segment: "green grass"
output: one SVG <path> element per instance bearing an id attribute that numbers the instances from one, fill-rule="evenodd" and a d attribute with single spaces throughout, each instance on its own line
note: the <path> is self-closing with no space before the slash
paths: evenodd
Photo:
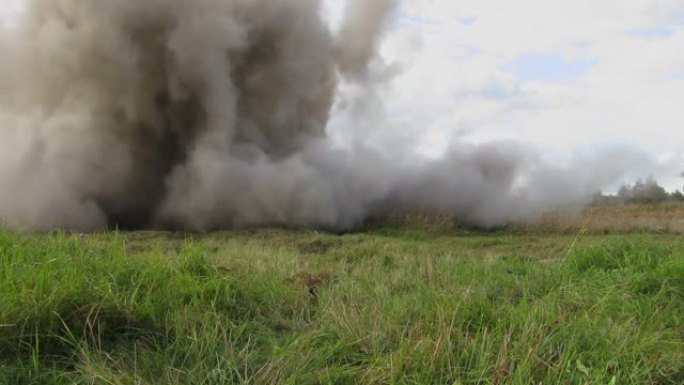
<path id="1" fill-rule="evenodd" d="M 340 236 L 306 231 L 267 230 L 217 233 L 204 236 L 160 233 L 112 233 L 84 236 L 59 233 L 32 236 L 0 231 L 0 384 L 526 384 L 684 384 L 684 241 L 670 235 L 587 236 L 570 251 L 575 236 L 510 234 L 506 232 L 476 233 L 455 229 L 384 228 Z"/>

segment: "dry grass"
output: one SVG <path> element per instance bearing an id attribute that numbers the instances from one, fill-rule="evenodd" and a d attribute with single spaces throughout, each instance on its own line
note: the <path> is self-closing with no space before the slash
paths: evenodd
<path id="1" fill-rule="evenodd" d="M 516 234 L 559 234 L 574 235 L 579 233 L 596 235 L 644 233 L 665 234 L 684 234 L 684 202 L 667 202 L 658 204 L 601 205 L 582 207 L 569 207 L 542 214 L 529 220 L 489 229 L 484 229 L 460 224 L 458 218 L 424 209 L 393 213 L 377 218 L 369 223 L 368 229 L 407 229 L 434 234 L 475 233 L 486 231 L 510 231 Z M 305 245 L 317 251 L 320 244 Z"/>
<path id="2" fill-rule="evenodd" d="M 516 228 L 532 232 L 539 232 L 568 233 L 582 231 L 597 235 L 617 233 L 622 234 L 640 232 L 678 234 L 684 234 L 684 203 L 665 203 L 663 204 L 635 204 L 608 206 L 593 206 L 581 209 L 573 208 L 561 210 L 543 215 L 539 220 L 531 224 Z"/>

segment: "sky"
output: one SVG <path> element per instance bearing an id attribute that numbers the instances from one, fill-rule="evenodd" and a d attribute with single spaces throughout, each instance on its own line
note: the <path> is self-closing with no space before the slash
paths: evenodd
<path id="1" fill-rule="evenodd" d="M 384 100 L 389 115 L 404 122 L 403 127 L 420 130 L 425 147 L 432 149 L 443 147 L 454 139 L 478 142 L 511 139 L 531 144 L 549 159 L 562 159 L 608 147 L 619 146 L 645 152 L 654 160 L 654 165 L 638 172 L 651 173 L 671 189 L 684 185 L 681 173 L 684 169 L 684 0 L 518 0 L 513 2 L 496 0 L 402 0 L 396 20 L 386 34 L 382 49 L 384 60 L 402 69 L 386 88 Z M 327 12 L 337 18 L 343 9 L 340 0 L 329 0 Z"/>
<path id="2" fill-rule="evenodd" d="M 437 154 L 453 141 L 484 143 L 491 141 L 513 140 L 534 146 L 545 159 L 561 161 L 586 153 L 619 146 L 647 154 L 654 161 L 628 178 L 651 173 L 668 189 L 681 188 L 684 184 L 681 174 L 684 169 L 684 0 L 516 0 L 399 0 L 395 18 L 384 34 L 378 71 L 384 79 L 378 88 L 383 114 L 356 123 L 342 113 L 329 124 L 332 135 L 343 138 L 356 130 L 372 130 L 379 141 L 394 137 L 412 138 L 427 154 Z M 325 16 L 333 26 L 341 19 L 345 1 L 323 0 Z M 2 0 L 0 15 L 11 22 L 21 7 L 22 0 Z M 357 90 L 343 87 L 343 98 L 352 97 Z"/>

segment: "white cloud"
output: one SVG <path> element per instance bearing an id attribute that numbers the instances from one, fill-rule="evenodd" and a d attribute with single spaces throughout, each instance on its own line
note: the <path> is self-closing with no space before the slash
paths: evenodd
<path id="1" fill-rule="evenodd" d="M 562 157 L 613 143 L 644 150 L 661 163 L 662 168 L 651 170 L 672 187 L 680 187 L 679 167 L 684 165 L 684 77 L 676 75 L 684 72 L 684 3 L 680 0 L 579 0 L 571 2 L 540 0 L 497 1 L 403 0 L 398 20 L 388 33 L 382 52 L 386 62 L 400 62 L 405 71 L 388 86 L 384 95 L 390 120 L 401 117 L 402 129 L 415 131 L 414 135 L 424 137 L 426 145 L 439 149 L 450 136 L 477 142 L 505 139 L 514 139 L 533 144 L 550 157 Z M 545 76 L 533 76 L 537 66 L 549 64 L 535 60 L 518 60 L 529 56 L 549 59 L 550 65 L 561 62 Z M 528 68 L 512 69 L 517 60 Z M 567 76 L 553 71 L 567 71 Z"/>
<path id="2" fill-rule="evenodd" d="M 19 13 L 23 6 L 24 0 L 3 0 L 2 5 L 0 5 L 0 25 L 4 22 L 8 22 L 10 20 Z"/>

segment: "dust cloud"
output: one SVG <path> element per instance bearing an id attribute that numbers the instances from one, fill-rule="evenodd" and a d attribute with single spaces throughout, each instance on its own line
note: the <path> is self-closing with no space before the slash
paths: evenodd
<path id="1" fill-rule="evenodd" d="M 105 1 L 65 0 L 31 0 L 16 28 L 3 29 L 0 38 L 0 176 L 0 217 L 8 227 L 38 231 L 59 228 L 86 232 L 116 226 L 124 228 L 179 228 L 200 231 L 257 226 L 287 226 L 348 230 L 360 225 L 371 216 L 419 207 L 438 210 L 469 224 L 492 226 L 526 218 L 561 205 L 584 202 L 599 187 L 614 180 L 633 159 L 622 153 L 607 153 L 583 159 L 568 167 L 542 166 L 535 152 L 518 144 L 505 142 L 480 145 L 455 142 L 442 158 L 429 158 L 412 151 L 380 151 L 368 145 L 339 146 L 325 134 L 341 82 L 354 83 L 371 91 L 379 81 L 370 68 L 395 8 L 393 0 L 350 0 L 340 30 L 333 33 L 323 17 L 319 0 L 127 0 Z"/>

